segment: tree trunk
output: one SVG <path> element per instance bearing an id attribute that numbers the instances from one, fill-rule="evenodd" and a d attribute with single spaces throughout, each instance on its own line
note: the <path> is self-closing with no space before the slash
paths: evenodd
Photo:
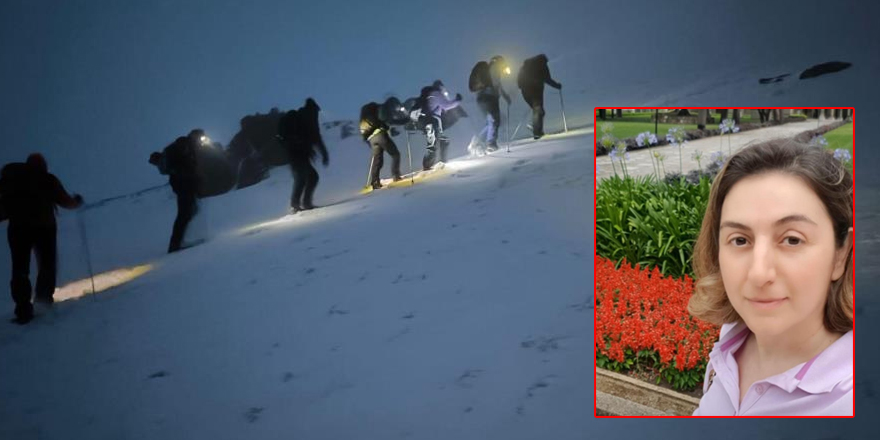
<path id="1" fill-rule="evenodd" d="M 623 116 L 622 111 L 622 109 L 617 109 L 616 112 L 617 112 L 617 116 L 620 118 L 624 117 Z"/>
<path id="2" fill-rule="evenodd" d="M 599 119 L 602 120 L 606 120 L 607 118 L 607 114 L 606 109 L 599 109 Z"/>
<path id="3" fill-rule="evenodd" d="M 720 122 L 722 122 L 726 119 L 728 118 L 728 109 L 722 109 L 719 111 L 720 115 Z"/>
<path id="4" fill-rule="evenodd" d="M 733 112 L 733 118 L 736 125 L 740 125 L 741 113 L 740 109 L 734 109 Z"/>
<path id="5" fill-rule="evenodd" d="M 698 128 L 703 131 L 706 127 L 708 115 L 709 110 L 705 109 L 700 109 L 698 112 Z"/>

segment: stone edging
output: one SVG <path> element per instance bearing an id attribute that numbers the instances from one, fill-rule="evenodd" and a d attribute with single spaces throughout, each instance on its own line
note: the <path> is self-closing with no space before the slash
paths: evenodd
<path id="1" fill-rule="evenodd" d="M 672 416 L 691 416 L 699 404 L 699 399 L 669 390 L 640 380 L 599 368 L 596 368 L 596 391 L 624 399 L 636 404 L 640 407 L 647 407 L 655 409 L 660 413 Z M 597 412 L 619 416 L 639 416 L 644 414 L 640 413 L 628 414 L 619 414 L 616 412 L 626 412 L 625 408 L 620 409 L 614 408 L 602 408 L 597 401 Z"/>

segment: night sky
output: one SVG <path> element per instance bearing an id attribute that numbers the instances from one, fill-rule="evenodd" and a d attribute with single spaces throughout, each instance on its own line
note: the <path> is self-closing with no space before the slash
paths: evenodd
<path id="1" fill-rule="evenodd" d="M 799 2 L 796 7 L 742 1 L 721 6 L 713 2 L 693 2 L 671 11 L 663 2 L 507 1 L 346 2 L 118 1 L 5 1 L 0 21 L 0 131 L 3 143 L 0 162 L 21 161 L 31 151 L 44 151 L 51 168 L 71 189 L 91 200 L 126 193 L 166 181 L 146 162 L 148 155 L 197 126 L 225 145 L 237 131 L 239 119 L 246 114 L 301 106 L 305 98 L 313 95 L 323 107 L 323 120 L 355 119 L 361 105 L 393 93 L 403 97 L 415 95 L 421 87 L 440 77 L 452 89 L 467 96 L 466 79 L 474 62 L 501 53 L 518 60 L 544 51 L 552 60 L 579 59 L 578 67 L 562 73 L 566 80 L 610 94 L 606 87 L 625 87 L 625 81 L 640 75 L 670 75 L 683 70 L 708 68 L 720 62 L 773 63 L 781 52 L 831 54 L 842 44 L 864 44 L 864 36 L 872 34 L 869 20 L 857 21 L 851 7 L 829 2 Z M 809 37 L 812 23 L 830 31 L 823 38 Z M 636 105 L 640 103 L 604 103 L 608 105 Z M 821 24 L 814 21 L 821 7 Z"/>

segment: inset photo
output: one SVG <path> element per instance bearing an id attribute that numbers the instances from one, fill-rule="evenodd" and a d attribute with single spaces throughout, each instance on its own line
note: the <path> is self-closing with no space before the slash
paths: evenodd
<path id="1" fill-rule="evenodd" d="M 853 246 L 854 108 L 695 108 L 596 108 L 595 142 L 595 312 L 594 328 L 596 417 L 853 417 L 854 303 Z"/>

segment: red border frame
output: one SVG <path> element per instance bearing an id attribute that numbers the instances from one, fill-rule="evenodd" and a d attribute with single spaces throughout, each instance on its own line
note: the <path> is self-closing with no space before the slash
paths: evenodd
<path id="1" fill-rule="evenodd" d="M 855 207 L 854 198 L 855 179 L 854 166 L 855 161 L 854 118 L 854 107 L 725 107 L 721 106 L 705 107 L 696 107 L 681 106 L 677 107 L 594 107 L 594 147 L 593 151 L 594 163 L 593 169 L 594 175 L 594 259 L 597 252 L 597 236 L 595 224 L 596 208 L 595 204 L 598 178 L 595 173 L 597 158 L 595 153 L 597 145 L 595 128 L 597 123 L 597 110 L 601 109 L 614 110 L 618 109 L 657 110 L 670 110 L 683 108 L 692 109 L 717 109 L 721 108 L 746 110 L 765 109 L 822 110 L 850 110 L 853 130 L 852 170 L 853 182 L 853 228 L 854 232 Z M 605 419 L 652 418 L 666 419 L 671 418 L 691 418 L 695 419 L 704 418 L 821 418 L 855 418 L 854 409 L 855 396 L 853 393 L 853 416 L 847 416 L 597 416 L 597 368 L 595 364 L 595 344 L 594 346 L 594 417 Z M 852 285 L 853 291 L 853 306 L 855 309 L 855 282 L 853 273 Z M 854 365 L 854 336 L 855 314 L 853 312 L 853 367 Z M 855 265 L 855 247 L 853 242 L 852 259 L 853 269 Z M 596 331 L 596 310 L 594 305 L 594 332 Z M 595 270 L 594 272 L 593 287 L 595 292 Z"/>

